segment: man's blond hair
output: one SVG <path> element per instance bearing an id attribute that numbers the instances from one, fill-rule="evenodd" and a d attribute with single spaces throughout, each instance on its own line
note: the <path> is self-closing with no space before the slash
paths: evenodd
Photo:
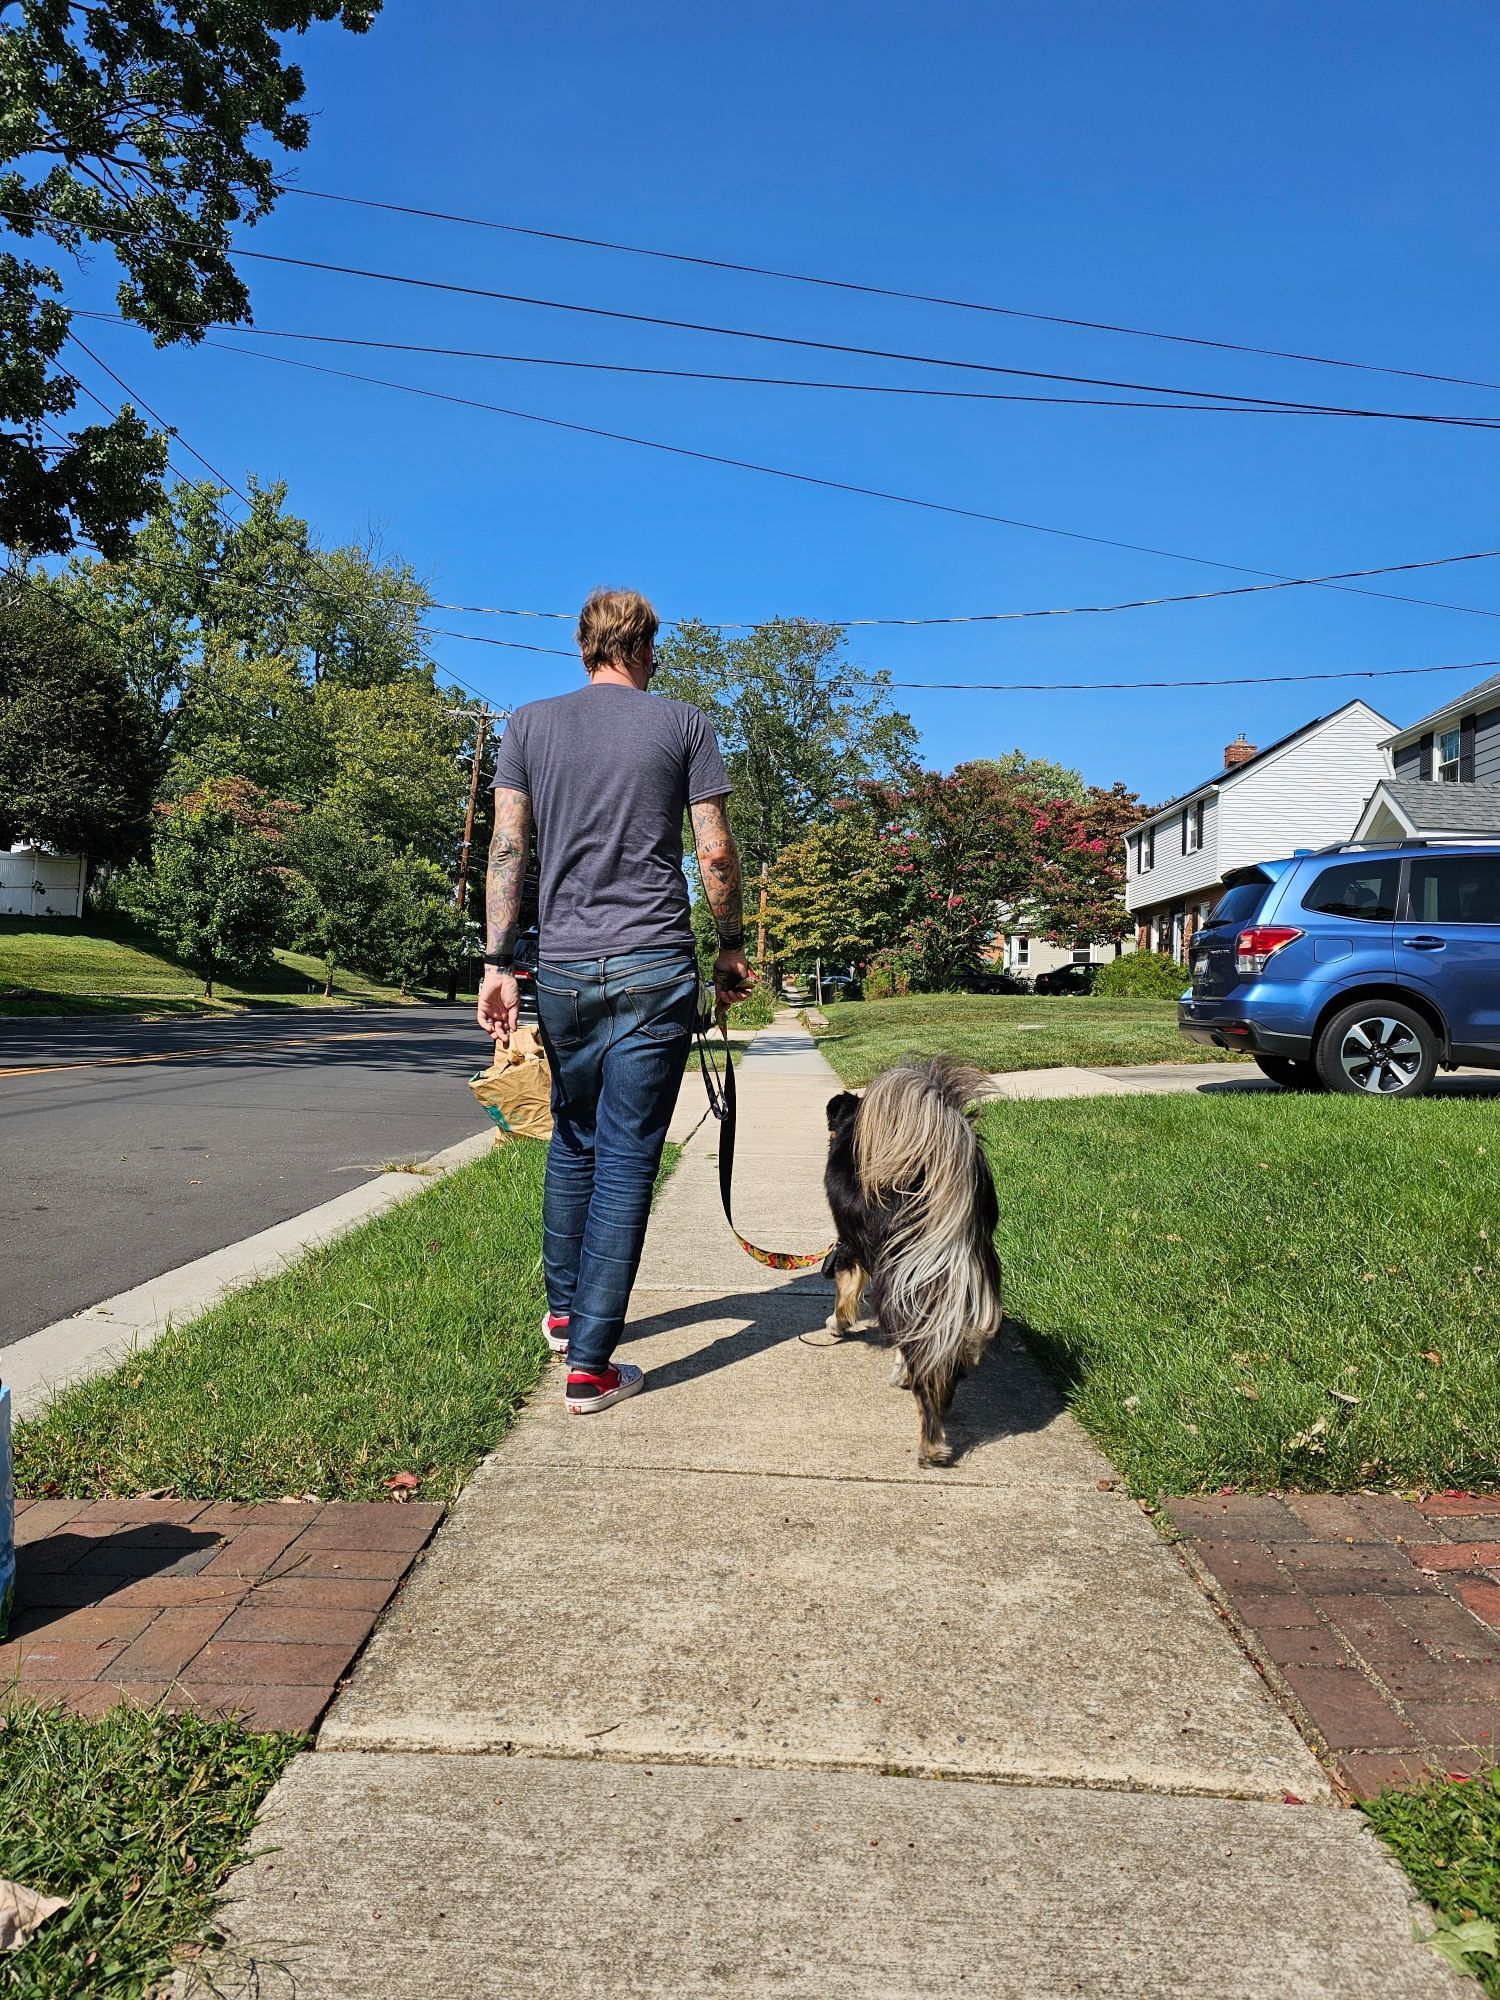
<path id="1" fill-rule="evenodd" d="M 585 667 L 591 673 L 612 663 L 634 668 L 643 665 L 659 627 L 659 618 L 648 599 L 635 590 L 600 588 L 590 594 L 580 613 L 576 636 Z"/>

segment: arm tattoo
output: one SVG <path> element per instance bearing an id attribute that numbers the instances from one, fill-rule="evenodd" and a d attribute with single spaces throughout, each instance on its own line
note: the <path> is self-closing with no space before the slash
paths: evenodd
<path id="1" fill-rule="evenodd" d="M 532 821 L 531 802 L 525 793 L 498 788 L 494 795 L 494 827 L 489 853 L 486 892 L 486 951 L 504 953 L 513 950 L 517 933 Z"/>
<path id="2" fill-rule="evenodd" d="M 738 935 L 743 929 L 740 855 L 729 826 L 722 796 L 697 802 L 690 808 L 698 861 L 704 891 L 720 937 Z"/>

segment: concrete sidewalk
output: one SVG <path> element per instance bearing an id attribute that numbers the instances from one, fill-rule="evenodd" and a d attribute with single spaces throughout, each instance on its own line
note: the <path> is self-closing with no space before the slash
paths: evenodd
<path id="1" fill-rule="evenodd" d="M 918 1471 L 912 1398 L 887 1388 L 888 1356 L 823 1332 L 830 1290 L 816 1275 L 785 1278 L 742 1257 L 717 1212 L 716 1126 L 696 1132 L 658 1210 L 635 1298 L 629 1353 L 650 1371 L 650 1394 L 586 1425 L 563 1413 L 559 1372 L 465 1492 L 326 1723 L 318 1750 L 296 1760 L 262 1813 L 259 1857 L 232 1881 L 217 1991 L 248 1990 L 282 1966 L 301 2000 L 619 1994 L 690 2000 L 715 1992 L 805 2000 L 1152 1995 L 1221 2000 L 1435 1996 L 1465 1989 L 1411 1938 L 1406 1882 L 1357 1816 L 1338 1808 L 1319 1768 L 1191 1581 L 1018 1346 L 1004 1341 L 961 1392 L 952 1429 L 963 1454 L 949 1472 Z M 736 1219 L 772 1248 L 819 1248 L 832 1233 L 821 1191 L 825 1099 L 839 1086 L 805 1034 L 783 1015 L 742 1064 Z"/>

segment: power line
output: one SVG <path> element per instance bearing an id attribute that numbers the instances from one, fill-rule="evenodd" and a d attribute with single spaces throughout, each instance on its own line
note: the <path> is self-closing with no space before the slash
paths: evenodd
<path id="1" fill-rule="evenodd" d="M 282 183 L 281 192 L 313 199 L 480 228 L 492 231 L 863 295 L 943 306 L 951 309 L 1228 352 L 1452 385 L 1498 390 L 1500 383 L 1466 377 L 1140 327 L 852 281 L 592 237 Z"/>
<path id="2" fill-rule="evenodd" d="M 1100 536 L 772 466 L 520 410 L 450 393 L 241 347 L 223 341 L 207 341 L 207 345 L 276 365 L 287 366 L 509 417 L 513 419 L 802 484 L 1000 526 L 1269 579 L 1283 587 L 1308 585 L 1421 606 L 1492 616 L 1500 615 L 1477 608 L 1365 588 L 1357 584 L 1290 577 L 1275 571 Z"/>
<path id="3" fill-rule="evenodd" d="M 441 280 L 235 247 L 228 255 L 375 281 L 627 323 L 846 355 L 1024 379 L 1191 398 L 1201 402 L 1231 402 L 1274 410 L 1326 414 L 1335 407 L 1245 394 L 1018 367 L 975 360 L 823 340 L 576 303 Z M 1492 418 L 1338 407 L 1338 414 L 1489 430 L 1497 426 Z"/>
<path id="4" fill-rule="evenodd" d="M 101 371 L 113 381 L 130 400 L 144 410 L 170 435 L 175 436 L 184 449 L 209 471 L 213 478 L 247 505 L 251 504 L 248 496 L 221 472 L 152 406 L 130 389 L 129 385 L 76 334 L 70 331 L 68 337 Z"/>
<path id="5" fill-rule="evenodd" d="M 1416 676 L 1450 672 L 1471 672 L 1500 668 L 1500 659 L 1383 669 L 1366 668 L 1289 674 L 1145 680 L 1070 682 L 940 682 L 894 679 L 886 673 L 868 674 L 851 668 L 847 676 L 869 684 L 900 690 L 988 692 L 1136 691 L 1271 685 Z M 445 632 L 438 635 L 478 644 L 578 660 L 576 651 L 538 646 L 484 635 Z"/>
<path id="6" fill-rule="evenodd" d="M 467 348 L 247 325 L 234 331 L 259 338 L 627 376 L 927 399 L 1062 407 L 1139 409 L 1186 413 L 1329 417 L 1439 423 L 1479 429 L 1500 429 L 1500 417 L 1463 417 L 1235 397 L 1224 391 L 1224 400 L 1171 401 L 1142 397 L 1053 396 L 1033 393 L 936 388 L 921 385 L 842 381 L 649 366 Z M 122 325 L 132 324 L 122 316 L 74 308 L 74 317 Z M 174 320 L 173 325 L 187 326 L 194 323 Z"/>
<path id="7" fill-rule="evenodd" d="M 1230 403 L 1287 412 L 1348 415 L 1489 431 L 1500 426 L 1498 418 L 1327 405 L 1214 390 L 1024 368 L 969 359 L 819 340 L 713 323 L 632 312 L 477 286 L 234 246 L 227 251 L 228 256 L 428 290 L 622 322 L 903 363 L 1089 387 L 1111 388 L 1155 395 L 1184 397 L 1212 404 Z M 26 220 L 49 217 L 50 211 L 25 212 Z M 119 237 L 132 232 L 107 228 L 100 233 Z M 16 215 L 23 212 L 0 207 L 0 215 Z M 192 243 L 193 238 L 180 235 L 167 240 Z"/>

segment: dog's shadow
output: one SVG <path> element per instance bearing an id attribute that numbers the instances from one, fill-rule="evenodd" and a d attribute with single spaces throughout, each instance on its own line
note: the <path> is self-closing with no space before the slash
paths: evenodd
<path id="1" fill-rule="evenodd" d="M 888 1371 L 895 1354 L 874 1331 L 861 1330 L 837 1340 L 825 1327 L 834 1300 L 831 1287 L 817 1291 L 755 1290 L 714 1302 L 714 1317 L 748 1322 L 681 1356 L 650 1365 L 652 1391 L 678 1387 L 787 1343 L 806 1340 L 817 1346 L 848 1350 L 849 1365 Z M 977 1447 L 1045 1430 L 1067 1412 L 1064 1392 L 1027 1348 L 1020 1324 L 1008 1318 L 977 1369 L 960 1380 L 946 1427 L 956 1463 Z M 632 1340 L 702 1325 L 703 1306 L 695 1301 L 631 1323 L 627 1337 Z M 890 1389 L 892 1420 L 906 1426 L 912 1405 L 910 1393 Z"/>

